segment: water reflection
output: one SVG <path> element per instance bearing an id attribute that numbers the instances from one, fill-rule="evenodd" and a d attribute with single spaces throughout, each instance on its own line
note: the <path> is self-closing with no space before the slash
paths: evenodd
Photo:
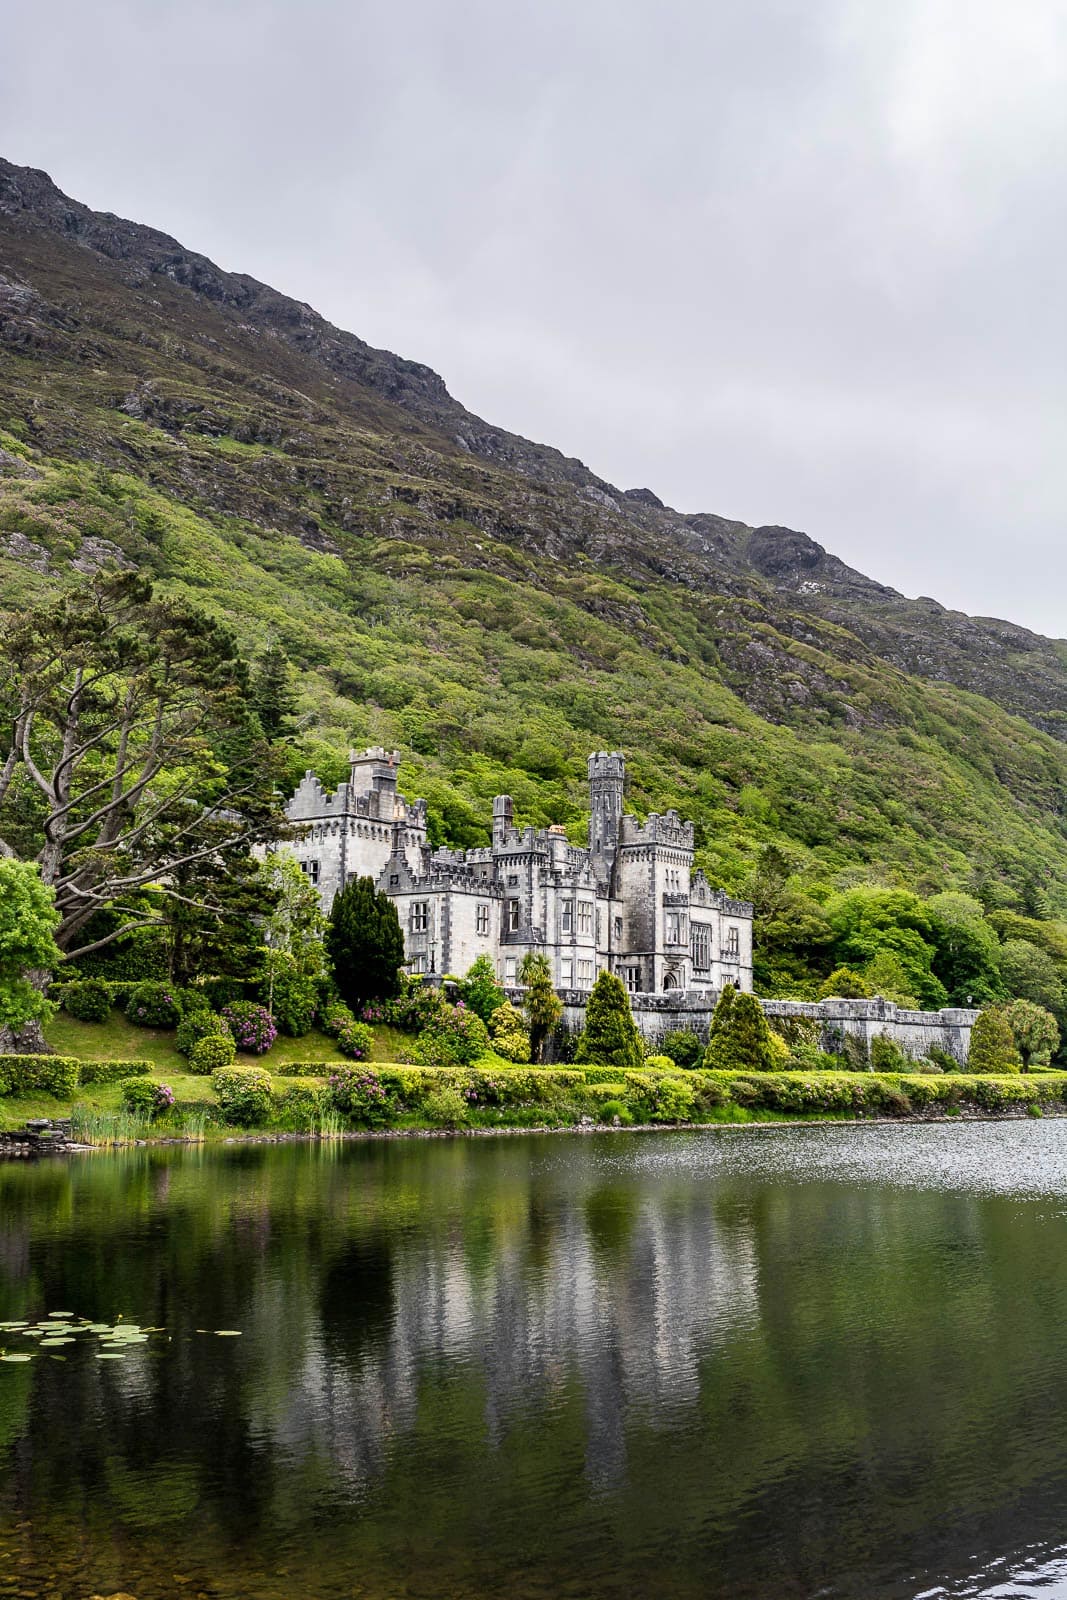
<path id="1" fill-rule="evenodd" d="M 77 1348 L 0 1371 L 0 1547 L 18 1564 L 18 1593 L 251 1596 L 450 1595 L 868 1596 L 1065 1594 L 1063 1493 L 1067 1474 L 1067 1267 L 1061 1210 L 1067 1191 L 1067 1126 L 1051 1123 L 969 1127 L 470 1141 L 131 1153 L 34 1166 L 0 1164 L 0 1320 L 55 1311 L 166 1326 L 168 1338 L 108 1364 Z"/>

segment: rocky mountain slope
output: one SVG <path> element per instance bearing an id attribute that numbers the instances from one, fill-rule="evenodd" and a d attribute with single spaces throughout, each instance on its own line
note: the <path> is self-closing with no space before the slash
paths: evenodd
<path id="1" fill-rule="evenodd" d="M 989 884 L 1010 901 L 1035 889 L 1067 905 L 1067 647 L 1005 622 L 968 618 L 928 599 L 910 600 L 850 569 L 803 533 L 671 511 L 649 489 L 619 490 L 560 452 L 494 428 L 462 408 L 431 369 L 374 348 L 250 277 L 228 273 L 159 232 L 92 211 L 61 194 L 45 174 L 0 162 L 0 573 L 15 602 L 112 558 L 135 562 L 230 618 L 251 651 L 277 637 L 301 674 L 303 759 L 335 777 L 348 739 L 393 739 L 412 755 L 409 785 L 427 791 L 441 838 L 480 838 L 487 797 L 508 787 L 528 816 L 580 825 L 582 757 L 591 745 L 619 744 L 630 752 L 637 806 L 680 803 L 696 818 L 706 866 L 730 886 L 742 882 L 760 845 L 779 841 L 813 882 L 876 876 L 935 887 Z"/>

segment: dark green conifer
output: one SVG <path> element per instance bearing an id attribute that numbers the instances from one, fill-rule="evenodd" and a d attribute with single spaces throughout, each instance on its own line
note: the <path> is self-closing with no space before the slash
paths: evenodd
<path id="1" fill-rule="evenodd" d="M 1002 1007 L 990 1006 L 981 1011 L 972 1029 L 968 1061 L 969 1072 L 997 1074 L 1018 1072 L 1021 1068 L 1021 1062 L 1008 1016 Z"/>
<path id="2" fill-rule="evenodd" d="M 530 1033 L 531 1061 L 540 1062 L 545 1040 L 562 1016 L 563 1007 L 553 987 L 549 962 L 541 952 L 528 952 L 521 961 L 518 977 L 524 988 L 523 1011 Z"/>
<path id="3" fill-rule="evenodd" d="M 704 1059 L 704 1067 L 717 1070 L 774 1071 L 777 1063 L 770 1030 L 760 1004 L 753 995 L 738 991 L 728 985 L 723 991 L 713 1017 L 708 1045 Z"/>
<path id="4" fill-rule="evenodd" d="M 354 1010 L 369 1000 L 388 998 L 396 994 L 399 987 L 399 969 L 404 957 L 404 941 L 395 905 L 383 891 L 376 891 L 373 879 L 368 876 L 352 880 L 336 895 L 330 912 L 325 938 L 325 945 L 341 997 Z"/>
<path id="5" fill-rule="evenodd" d="M 293 730 L 296 711 L 296 701 L 291 687 L 290 664 L 284 651 L 277 644 L 271 644 L 257 661 L 253 677 L 251 699 L 264 734 L 269 742 L 275 743 L 289 736 Z"/>
<path id="6" fill-rule="evenodd" d="M 580 1037 L 574 1058 L 576 1062 L 610 1066 L 622 1069 L 638 1069 L 643 1065 L 644 1053 L 641 1038 L 632 1015 L 628 994 L 622 982 L 616 974 L 603 970 L 599 974 L 589 997 L 586 1014 L 586 1026 Z"/>

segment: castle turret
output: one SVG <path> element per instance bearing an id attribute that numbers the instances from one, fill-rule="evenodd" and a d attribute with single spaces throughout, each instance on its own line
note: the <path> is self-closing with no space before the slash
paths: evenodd
<path id="1" fill-rule="evenodd" d="M 622 814 L 625 779 L 625 760 L 620 752 L 598 752 L 588 757 L 588 770 L 591 810 L 589 840 L 590 848 L 594 855 L 603 858 L 611 855 L 616 848 Z"/>
<path id="2" fill-rule="evenodd" d="M 493 845 L 499 847 L 504 844 L 508 832 L 514 828 L 513 807 L 512 797 L 506 795 L 499 795 L 494 798 L 493 805 Z"/>

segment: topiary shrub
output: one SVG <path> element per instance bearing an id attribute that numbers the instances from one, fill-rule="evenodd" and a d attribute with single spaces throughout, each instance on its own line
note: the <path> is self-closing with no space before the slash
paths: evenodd
<path id="1" fill-rule="evenodd" d="M 150 1118 L 169 1110 L 174 1104 L 174 1094 L 169 1085 L 153 1082 L 143 1076 L 125 1080 L 121 1086 L 122 1104 L 127 1111 Z"/>
<path id="2" fill-rule="evenodd" d="M 252 1001 L 235 1001 L 225 1006 L 221 1014 L 232 1034 L 238 1051 L 249 1054 L 261 1055 L 269 1052 L 277 1037 L 277 1030 L 270 1013 L 262 1006 Z"/>
<path id="3" fill-rule="evenodd" d="M 411 1054 L 417 1064 L 431 1066 L 469 1065 L 488 1054 L 490 1044 L 488 1030 L 479 1016 L 460 1002 L 454 1007 L 445 1006 L 417 1038 Z"/>
<path id="4" fill-rule="evenodd" d="M 684 1070 L 696 1069 L 699 1065 L 703 1054 L 703 1047 L 697 1034 L 690 1030 L 671 1030 L 664 1034 L 661 1043 L 663 1053 L 671 1058 L 678 1067 Z"/>
<path id="5" fill-rule="evenodd" d="M 177 1028 L 175 1040 L 176 1048 L 187 1057 L 191 1057 L 194 1046 L 202 1039 L 208 1036 L 231 1033 L 224 1019 L 207 1009 L 185 1016 Z"/>
<path id="6" fill-rule="evenodd" d="M 235 1062 L 236 1046 L 232 1035 L 224 1025 L 223 1030 L 210 1032 L 200 1037 L 192 1047 L 189 1058 L 189 1071 L 195 1074 L 210 1075 L 217 1069 L 231 1066 Z"/>
<path id="7" fill-rule="evenodd" d="M 139 1026 L 153 1028 L 176 1028 L 182 1017 L 181 1007 L 174 987 L 164 983 L 146 982 L 137 984 L 129 993 L 125 1010 L 126 1017 Z"/>
<path id="8" fill-rule="evenodd" d="M 135 1076 L 147 1076 L 153 1069 L 154 1063 L 148 1060 L 134 1060 L 115 1061 L 82 1061 L 79 1070 L 79 1081 L 82 1086 L 116 1082 Z"/>
<path id="9" fill-rule="evenodd" d="M 529 1063 L 531 1058 L 530 1037 L 520 1011 L 509 1002 L 505 1000 L 491 1012 L 488 1022 L 488 1029 L 493 1050 L 506 1060 L 521 1064 Z"/>
<path id="10" fill-rule="evenodd" d="M 267 1120 L 273 1107 L 272 1082 L 270 1075 L 265 1070 L 255 1067 L 229 1066 L 215 1069 L 210 1080 L 226 1124 L 242 1126 L 259 1126 Z"/>
<path id="11" fill-rule="evenodd" d="M 111 990 L 109 984 L 101 978 L 89 978 L 68 983 L 64 988 L 62 996 L 63 1009 L 76 1020 L 88 1022 L 101 1022 L 107 1019 L 111 1008 Z"/>
<path id="12" fill-rule="evenodd" d="M 629 997 L 618 975 L 603 969 L 598 975 L 587 1004 L 585 1025 L 574 1054 L 574 1061 L 627 1069 L 640 1068 L 644 1060 L 643 1045 L 631 1013 Z"/>
<path id="13" fill-rule="evenodd" d="M 788 1059 L 788 1048 L 780 1038 L 772 1035 L 763 1011 L 755 997 L 727 985 L 723 990 L 712 1019 L 709 1042 L 704 1058 L 704 1066 L 711 1070 L 773 1071 L 785 1064 L 780 1053 L 783 1049 Z"/>

